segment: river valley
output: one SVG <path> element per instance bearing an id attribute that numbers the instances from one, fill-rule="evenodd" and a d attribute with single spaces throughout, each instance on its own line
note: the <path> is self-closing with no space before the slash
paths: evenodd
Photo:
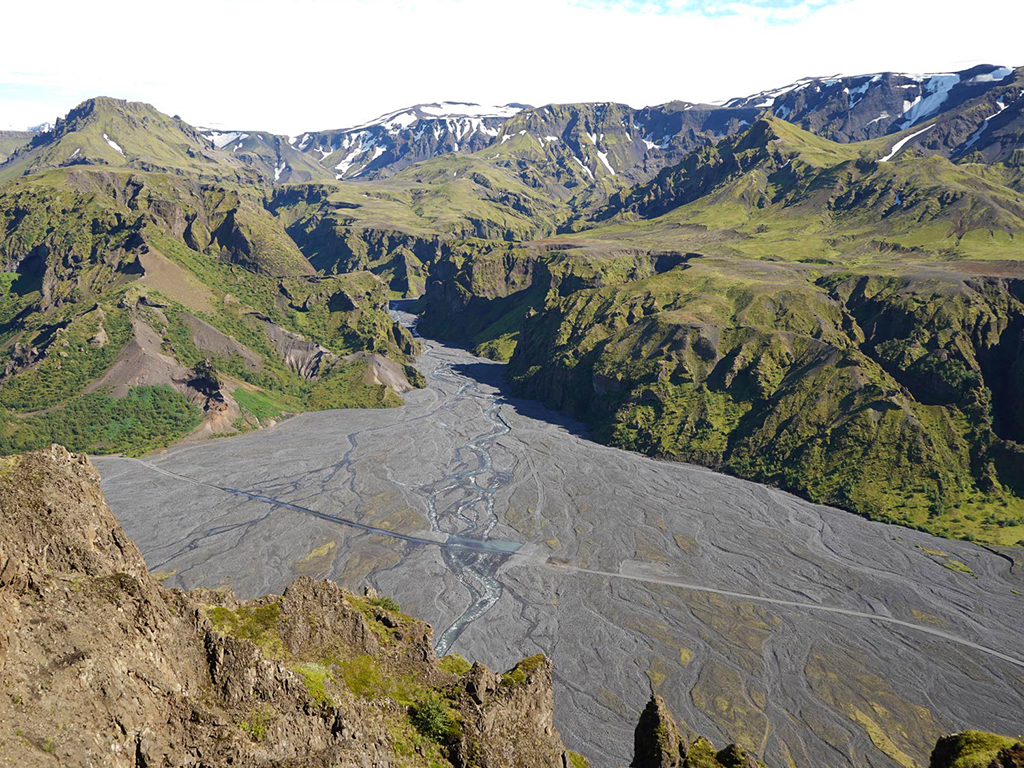
<path id="1" fill-rule="evenodd" d="M 687 725 L 721 743 L 735 740 L 775 766 L 923 766 L 938 735 L 968 728 L 1018 734 L 1024 726 L 1024 564 L 1020 550 L 996 551 L 867 520 L 702 468 L 656 460 L 593 443 L 580 425 L 531 401 L 507 397 L 501 365 L 428 339 L 418 363 L 428 386 L 406 395 L 404 408 L 309 413 L 237 438 L 187 444 L 141 459 L 96 457 L 109 503 L 166 586 L 231 586 L 241 598 L 280 591 L 298 574 L 330 578 L 353 590 L 370 584 L 434 626 L 437 653 L 457 652 L 501 670 L 541 650 L 555 660 L 556 725 L 569 746 L 589 756 L 599 768 L 626 765 L 637 714 L 654 688 Z"/>

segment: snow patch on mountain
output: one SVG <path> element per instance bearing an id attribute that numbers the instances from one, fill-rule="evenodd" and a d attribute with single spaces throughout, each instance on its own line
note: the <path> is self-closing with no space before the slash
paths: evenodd
<path id="1" fill-rule="evenodd" d="M 880 163 L 884 163 L 890 161 L 909 141 L 933 128 L 937 124 L 933 123 L 924 128 L 902 139 L 895 144 L 887 155 L 879 160 Z"/>
<path id="2" fill-rule="evenodd" d="M 494 118 L 507 119 L 522 111 L 522 107 L 510 105 L 498 106 L 485 106 L 473 103 L 455 102 L 443 102 L 414 106 L 390 112 L 364 124 L 355 126 L 349 130 L 361 130 L 382 125 L 393 133 L 410 127 L 421 119 L 448 118 Z"/>
<path id="3" fill-rule="evenodd" d="M 1006 110 L 1009 105 L 1000 100 L 996 102 L 997 111 L 985 118 L 977 130 L 973 132 L 964 145 L 957 150 L 958 154 L 964 154 L 973 147 L 989 127 L 989 122 Z"/>
<path id="4" fill-rule="evenodd" d="M 238 131 L 230 132 L 224 132 L 210 131 L 204 134 L 213 142 L 215 148 L 222 149 L 238 140 L 247 138 L 248 134 L 244 134 Z"/>
<path id="5" fill-rule="evenodd" d="M 590 168 L 578 157 L 575 155 L 573 155 L 573 159 L 577 162 L 584 172 L 589 176 L 592 181 L 594 180 L 594 175 Z"/>
<path id="6" fill-rule="evenodd" d="M 408 128 L 417 122 L 418 119 L 415 113 L 411 112 L 402 112 L 392 116 L 391 118 L 381 124 L 391 132 L 397 132 L 400 130 Z"/>
<path id="7" fill-rule="evenodd" d="M 441 102 L 443 103 L 423 105 L 420 109 L 426 114 L 437 116 L 462 116 L 510 118 L 522 111 L 522 107 L 510 105 L 496 106 L 485 106 L 473 103 L 455 102 Z"/>
<path id="8" fill-rule="evenodd" d="M 873 84 L 878 82 L 882 79 L 879 73 L 869 77 L 862 83 L 851 89 L 847 89 L 850 101 L 850 109 L 855 108 L 860 102 Z"/>
<path id="9" fill-rule="evenodd" d="M 973 84 L 977 83 L 1000 82 L 1010 75 L 1014 71 L 1009 68 L 1001 67 L 995 69 L 990 72 L 977 75 L 966 82 Z"/>
<path id="10" fill-rule="evenodd" d="M 108 145 L 124 157 L 124 152 L 122 149 L 114 140 L 110 139 L 105 132 L 103 135 L 104 140 L 108 143 Z"/>
<path id="11" fill-rule="evenodd" d="M 336 179 L 340 179 L 345 176 L 355 161 L 356 156 L 363 151 L 362 144 L 360 140 L 343 159 L 335 166 L 335 170 L 340 172 L 336 175 Z M 347 149 L 354 143 L 350 141 L 350 137 L 346 137 L 343 144 L 343 148 Z"/>
<path id="12" fill-rule="evenodd" d="M 956 74 L 943 74 L 930 77 L 922 86 L 922 93 L 909 110 L 905 110 L 904 115 L 905 119 L 901 126 L 905 129 L 937 113 L 947 98 L 951 89 L 961 81 L 961 77 Z"/>

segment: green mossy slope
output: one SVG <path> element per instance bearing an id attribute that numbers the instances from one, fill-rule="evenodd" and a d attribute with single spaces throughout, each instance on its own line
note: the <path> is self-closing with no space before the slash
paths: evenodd
<path id="1" fill-rule="evenodd" d="M 943 535 L 1012 544 L 1024 539 L 1024 489 L 1019 464 L 1021 433 L 1019 330 L 1024 319 L 1021 285 L 1012 281 L 968 278 L 954 274 L 907 277 L 872 276 L 835 271 L 824 276 L 804 266 L 745 263 L 741 272 L 731 260 L 695 259 L 678 268 L 619 285 L 579 290 L 562 297 L 552 290 L 543 309 L 524 322 L 510 368 L 515 390 L 589 420 L 597 436 L 618 446 L 707 465 L 798 492 L 815 501 L 841 506 L 873 518 L 921 528 Z"/>

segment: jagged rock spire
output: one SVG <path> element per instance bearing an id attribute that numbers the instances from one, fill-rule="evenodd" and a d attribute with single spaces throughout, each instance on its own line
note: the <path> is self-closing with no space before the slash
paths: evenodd
<path id="1" fill-rule="evenodd" d="M 687 752 L 687 748 L 676 723 L 662 698 L 653 693 L 651 698 L 641 715 L 634 734 L 634 757 L 630 768 L 682 768 Z"/>

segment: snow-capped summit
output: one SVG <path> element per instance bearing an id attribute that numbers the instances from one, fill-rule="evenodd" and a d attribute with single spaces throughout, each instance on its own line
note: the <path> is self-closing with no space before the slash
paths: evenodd
<path id="1" fill-rule="evenodd" d="M 379 125 L 406 128 L 418 121 L 441 118 L 491 118 L 505 120 L 523 110 L 528 105 L 518 104 L 509 104 L 497 106 L 487 106 L 474 103 L 445 101 L 438 103 L 418 104 L 386 114 L 366 123 L 346 129 L 352 131 L 364 129 Z"/>
<path id="2" fill-rule="evenodd" d="M 833 140 L 852 141 L 867 139 L 910 128 L 1003 84 L 1014 72 L 1006 66 L 980 65 L 960 72 L 915 74 L 891 72 L 804 78 L 785 86 L 726 101 L 722 107 L 770 109 L 775 116 L 787 120 Z"/>
<path id="3" fill-rule="evenodd" d="M 331 169 L 337 179 L 387 177 L 413 163 L 441 154 L 476 151 L 490 144 L 506 121 L 528 107 L 520 103 L 492 106 L 466 102 L 446 101 L 415 105 L 388 113 L 366 123 L 349 128 L 303 134 L 288 140 L 299 152 L 312 153 L 318 162 Z"/>

